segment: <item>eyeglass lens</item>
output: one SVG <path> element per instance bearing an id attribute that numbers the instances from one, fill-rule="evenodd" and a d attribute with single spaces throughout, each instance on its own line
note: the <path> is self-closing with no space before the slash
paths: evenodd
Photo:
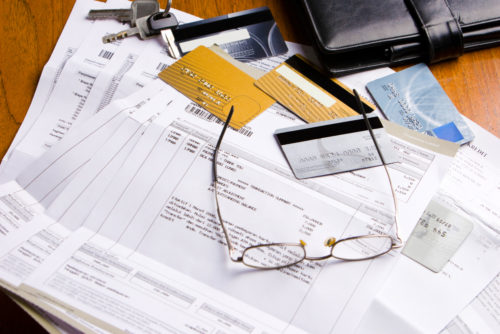
<path id="1" fill-rule="evenodd" d="M 243 263 L 249 266 L 257 268 L 278 268 L 293 265 L 303 260 L 306 254 L 303 246 L 299 244 L 272 244 L 268 245 L 261 245 L 248 248 L 243 252 L 242 259 Z"/>
<path id="2" fill-rule="evenodd" d="M 332 249 L 331 256 L 339 259 L 352 261 L 372 258 L 386 253 L 392 248 L 392 238 L 388 236 L 378 235 L 368 235 L 354 238 L 341 240 L 336 243 Z"/>

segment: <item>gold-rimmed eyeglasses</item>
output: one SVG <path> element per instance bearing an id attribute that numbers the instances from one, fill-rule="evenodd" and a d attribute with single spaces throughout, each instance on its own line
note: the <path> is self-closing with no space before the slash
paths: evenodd
<path id="1" fill-rule="evenodd" d="M 292 266 L 304 260 L 316 261 L 327 259 L 331 257 L 347 261 L 356 261 L 372 259 L 387 253 L 391 250 L 402 246 L 402 242 L 398 234 L 398 213 L 396 197 L 388 169 L 379 146 L 367 117 L 362 103 L 358 93 L 354 90 L 358 108 L 361 113 L 387 175 L 394 205 L 395 231 L 395 236 L 383 234 L 370 234 L 350 237 L 338 240 L 329 237 L 325 242 L 325 246 L 330 248 L 329 254 L 319 257 L 308 257 L 306 253 L 306 245 L 302 240 L 298 243 L 272 243 L 255 245 L 245 248 L 238 257 L 236 250 L 233 246 L 222 216 L 219 203 L 217 163 L 218 155 L 221 143 L 234 111 L 234 105 L 230 110 L 214 150 L 213 163 L 214 190 L 217 216 L 226 240 L 230 258 L 234 262 L 240 262 L 250 267 L 260 269 L 278 269 Z"/>

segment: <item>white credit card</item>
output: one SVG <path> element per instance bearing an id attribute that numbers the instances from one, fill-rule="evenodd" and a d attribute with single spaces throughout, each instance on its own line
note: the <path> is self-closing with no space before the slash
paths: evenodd
<path id="1" fill-rule="evenodd" d="M 382 163 L 362 115 L 353 116 L 276 130 L 275 134 L 295 176 L 300 179 L 326 175 L 381 165 Z M 379 118 L 374 115 L 369 115 L 368 119 L 372 128 L 383 157 L 386 163 L 393 163 L 398 161 L 398 156 Z"/>
<path id="2" fill-rule="evenodd" d="M 445 265 L 457 250 L 472 230 L 473 224 L 470 220 L 454 211 L 454 210 L 443 205 L 434 199 L 429 204 L 408 239 L 402 253 L 408 257 L 421 264 L 434 272 L 439 272 Z"/>

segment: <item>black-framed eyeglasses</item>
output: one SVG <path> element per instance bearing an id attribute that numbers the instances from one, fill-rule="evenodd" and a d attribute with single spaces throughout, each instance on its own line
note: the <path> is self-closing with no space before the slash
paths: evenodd
<path id="1" fill-rule="evenodd" d="M 327 259 L 331 257 L 347 261 L 359 261 L 372 259 L 385 254 L 391 250 L 403 246 L 398 233 L 398 211 L 396 198 L 390 175 L 381 151 L 365 112 L 364 108 L 358 93 L 354 90 L 358 108 L 363 117 L 388 178 L 394 205 L 395 229 L 395 236 L 383 234 L 370 234 L 350 237 L 338 240 L 329 237 L 325 242 L 325 246 L 330 248 L 329 254 L 319 257 L 308 257 L 305 248 L 306 244 L 301 239 L 299 243 L 273 243 L 253 245 L 244 249 L 240 256 L 236 255 L 236 251 L 231 242 L 230 237 L 221 214 L 218 195 L 218 184 L 217 161 L 221 143 L 234 111 L 234 106 L 232 106 L 217 142 L 213 157 L 213 167 L 214 189 L 217 216 L 223 231 L 230 257 L 233 262 L 240 262 L 250 267 L 260 269 L 278 269 L 292 266 L 304 260 L 316 261 Z"/>

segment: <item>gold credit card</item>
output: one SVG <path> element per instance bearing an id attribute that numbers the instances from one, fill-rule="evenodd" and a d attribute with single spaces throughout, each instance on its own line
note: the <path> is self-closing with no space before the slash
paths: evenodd
<path id="1" fill-rule="evenodd" d="M 160 78 L 223 121 L 227 118 L 230 109 L 234 104 L 234 113 L 230 123 L 231 128 L 239 129 L 263 111 L 272 105 L 275 101 L 256 87 L 253 78 L 230 63 L 209 49 L 203 46 L 199 46 L 163 71 L 159 74 Z"/>
<path id="2" fill-rule="evenodd" d="M 358 115 L 355 98 L 352 92 L 337 82 L 331 80 L 306 62 L 297 55 L 294 55 L 276 68 L 256 81 L 254 84 L 305 121 L 310 123 L 329 120 L 344 117 Z M 365 101 L 363 101 L 366 112 L 375 110 L 372 105 Z"/>

